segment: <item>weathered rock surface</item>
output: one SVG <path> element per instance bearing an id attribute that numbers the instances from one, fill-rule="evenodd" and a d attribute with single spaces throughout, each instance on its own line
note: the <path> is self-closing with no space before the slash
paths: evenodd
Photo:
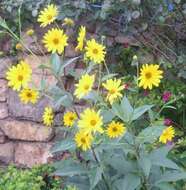
<path id="1" fill-rule="evenodd" d="M 6 139 L 6 137 L 4 133 L 0 130 L 0 144 L 1 144 L 5 143 Z"/>
<path id="2" fill-rule="evenodd" d="M 7 120 L 5 121 L 0 121 L 0 128 L 2 129 L 6 136 L 10 138 L 11 139 L 21 140 L 30 141 L 39 141 L 46 142 L 50 140 L 53 136 L 53 129 L 42 125 L 31 122 L 25 121 Z"/>
<path id="3" fill-rule="evenodd" d="M 11 65 L 13 61 L 13 59 L 9 58 L 1 58 L 0 61 L 0 77 L 1 79 L 6 77 L 6 72 L 7 70 Z"/>
<path id="4" fill-rule="evenodd" d="M 10 142 L 3 144 L 0 145 L 0 161 L 5 163 L 7 164 L 11 162 L 13 162 L 14 156 L 14 143 Z"/>
<path id="5" fill-rule="evenodd" d="M 37 56 L 37 57 L 32 55 L 28 55 L 23 58 L 25 61 L 26 62 L 30 65 L 34 74 L 43 74 L 43 73 L 42 69 L 37 68 L 42 64 L 45 65 L 49 65 L 50 60 L 50 56 Z M 49 74 L 51 73 L 47 70 L 45 70 L 45 74 Z"/>
<path id="6" fill-rule="evenodd" d="M 47 163 L 47 159 L 51 156 L 50 151 L 50 149 L 52 145 L 47 143 L 31 143 L 25 142 L 23 143 L 18 143 L 15 150 L 15 163 L 18 165 L 23 165 L 29 167 L 31 167 L 35 165 Z"/>
<path id="7" fill-rule="evenodd" d="M 2 102 L 6 101 L 7 95 L 7 89 L 8 89 L 7 85 L 7 81 L 3 79 L 0 79 L 0 102 Z"/>
<path id="8" fill-rule="evenodd" d="M 16 92 L 9 90 L 8 103 L 8 107 L 10 116 L 12 116 L 18 118 L 34 121 L 41 122 L 42 120 L 42 115 L 45 107 L 51 105 L 51 102 L 46 98 L 41 98 L 38 102 L 38 103 L 34 105 L 32 104 L 23 104 L 20 100 Z"/>
<path id="9" fill-rule="evenodd" d="M 79 55 L 78 51 L 75 51 L 75 46 L 73 44 L 69 44 L 65 49 L 65 57 L 67 57 L 71 58 L 75 57 Z"/>
<path id="10" fill-rule="evenodd" d="M 0 119 L 4 119 L 8 117 L 8 107 L 6 103 L 0 103 Z"/>

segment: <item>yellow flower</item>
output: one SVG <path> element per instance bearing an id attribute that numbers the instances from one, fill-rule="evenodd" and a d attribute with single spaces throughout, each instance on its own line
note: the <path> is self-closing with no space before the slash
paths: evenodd
<path id="1" fill-rule="evenodd" d="M 64 21 L 64 25 L 73 26 L 74 25 L 74 21 L 70 18 L 65 18 Z"/>
<path id="2" fill-rule="evenodd" d="M 34 104 L 36 103 L 39 97 L 39 95 L 38 91 L 28 88 L 26 88 L 22 90 L 19 95 L 20 98 L 23 103 L 26 104 L 30 102 Z"/>
<path id="3" fill-rule="evenodd" d="M 51 107 L 46 107 L 43 114 L 43 123 L 47 126 L 51 126 L 53 124 L 54 120 L 54 115 L 53 111 Z"/>
<path id="4" fill-rule="evenodd" d="M 78 38 L 77 37 L 78 44 L 76 48 L 76 51 L 79 51 L 77 50 L 82 51 L 83 50 L 85 38 L 86 36 L 86 28 L 83 26 L 81 26 L 79 31 Z"/>
<path id="5" fill-rule="evenodd" d="M 92 89 L 95 79 L 95 76 L 94 75 L 90 75 L 86 74 L 82 76 L 78 83 L 78 84 L 75 85 L 76 87 L 75 93 L 74 93 L 76 97 L 80 99 L 85 96 L 88 95 L 88 94 Z"/>
<path id="6" fill-rule="evenodd" d="M 32 71 L 29 64 L 28 64 L 23 61 L 22 61 L 16 66 L 14 66 L 10 67 L 6 74 L 6 78 L 8 81 L 8 86 L 13 88 L 13 90 L 16 90 L 18 91 L 22 88 L 20 87 L 27 88 L 28 86 L 29 81 L 30 83 Z"/>
<path id="7" fill-rule="evenodd" d="M 52 4 L 49 5 L 41 11 L 38 18 L 38 22 L 39 22 L 42 24 L 39 26 L 44 27 L 45 27 L 50 24 L 55 20 L 58 15 L 58 11 L 57 6 L 56 6 Z"/>
<path id="8" fill-rule="evenodd" d="M 150 90 L 154 86 L 158 87 L 160 83 L 160 79 L 162 79 L 163 78 L 162 73 L 163 75 L 163 71 L 159 69 L 159 65 L 155 65 L 151 64 L 150 65 L 146 64 L 144 65 L 143 65 L 141 69 L 140 74 L 139 81 L 140 79 L 139 86 L 139 87 L 143 87 L 145 89 L 149 88 Z"/>
<path id="9" fill-rule="evenodd" d="M 66 112 L 63 117 L 64 126 L 68 127 L 72 127 L 74 123 L 77 118 L 77 114 L 73 112 Z"/>
<path id="10" fill-rule="evenodd" d="M 122 123 L 113 121 L 108 125 L 107 131 L 107 135 L 111 138 L 116 138 L 123 135 L 126 131 L 126 129 Z"/>
<path id="11" fill-rule="evenodd" d="M 170 141 L 172 141 L 173 137 L 174 139 L 175 133 L 174 129 L 171 125 L 170 127 L 168 127 L 165 129 L 163 131 L 159 139 L 159 142 L 161 142 L 165 144 Z"/>
<path id="12" fill-rule="evenodd" d="M 15 47 L 17 51 L 18 50 L 23 50 L 23 47 L 21 43 L 17 43 Z"/>
<path id="13" fill-rule="evenodd" d="M 99 110 L 98 112 L 92 109 L 88 108 L 84 111 L 84 112 L 80 114 L 80 120 L 78 122 L 78 127 L 83 131 L 86 133 L 93 133 L 91 132 L 95 133 L 96 132 L 103 133 L 102 124 L 103 126 L 103 120 L 102 116 L 100 116 Z"/>
<path id="14" fill-rule="evenodd" d="M 45 48 L 49 51 L 47 52 L 51 52 L 53 53 L 58 52 L 60 54 L 64 52 L 64 48 L 68 45 L 67 40 L 68 40 L 68 36 L 65 34 L 63 30 L 55 28 L 54 28 L 50 30 L 44 35 L 43 42 L 45 46 Z"/>
<path id="15" fill-rule="evenodd" d="M 76 132 L 75 139 L 75 140 L 77 147 L 81 148 L 83 151 L 86 151 L 91 148 L 91 144 L 93 140 L 93 138 L 91 134 L 88 134 L 81 131 L 80 130 L 77 134 Z"/>
<path id="16" fill-rule="evenodd" d="M 32 29 L 30 29 L 26 31 L 26 33 L 28 36 L 32 36 L 34 34 L 34 30 Z"/>
<path id="17" fill-rule="evenodd" d="M 85 53 L 85 58 L 87 58 L 94 62 L 94 63 L 98 63 L 98 64 L 102 63 L 105 59 L 105 54 L 106 54 L 105 50 L 105 46 L 103 46 L 103 45 L 96 42 L 95 39 L 90 39 L 92 40 L 88 40 L 85 48 L 86 52 Z"/>
<path id="18" fill-rule="evenodd" d="M 104 88 L 108 91 L 107 94 L 106 100 L 110 102 L 111 105 L 116 99 L 117 99 L 121 97 L 122 97 L 122 95 L 120 91 L 122 91 L 124 88 L 122 84 L 121 86 L 121 80 L 119 79 L 113 78 L 115 79 L 109 79 L 106 81 L 107 82 L 102 84 Z"/>

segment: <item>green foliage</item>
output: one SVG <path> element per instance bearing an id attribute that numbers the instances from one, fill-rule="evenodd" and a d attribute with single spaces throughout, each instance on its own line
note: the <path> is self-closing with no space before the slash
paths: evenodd
<path id="1" fill-rule="evenodd" d="M 14 166 L 10 166 L 6 169 L 0 171 L 0 189 L 3 190 L 29 190 L 27 189 L 34 190 L 60 190 L 61 182 L 62 181 L 58 179 L 58 180 L 50 176 L 54 170 L 55 169 L 47 165 L 42 165 L 44 166 L 38 166 L 31 169 L 18 169 Z"/>
<path id="2" fill-rule="evenodd" d="M 76 186 L 80 189 L 100 190 L 115 190 L 128 189 L 133 190 L 137 189 L 141 190 L 153 188 L 159 190 L 167 188 L 174 189 L 177 187 L 170 183 L 171 182 L 181 180 L 186 178 L 186 174 L 179 165 L 178 165 L 168 157 L 168 153 L 172 150 L 172 146 L 163 146 L 158 148 L 153 146 L 150 149 L 147 147 L 157 141 L 162 132 L 166 127 L 162 125 L 157 127 L 156 122 L 149 127 L 140 130 L 139 135 L 134 135 L 130 128 L 135 121 L 142 122 L 143 116 L 147 111 L 152 109 L 154 107 L 148 105 L 136 108 L 132 106 L 127 97 L 123 97 L 120 104 L 114 104 L 112 108 L 112 113 L 117 117 L 124 121 L 128 128 L 128 132 L 120 139 L 111 140 L 104 138 L 101 143 L 99 141 L 95 142 L 91 151 L 86 153 L 79 153 L 79 157 L 74 150 L 73 142 L 70 138 L 55 145 L 53 149 L 53 152 L 68 150 L 75 156 L 75 158 L 62 161 L 55 163 L 54 166 L 56 169 L 55 174 L 64 177 L 66 176 L 65 184 L 67 185 L 71 184 Z"/>

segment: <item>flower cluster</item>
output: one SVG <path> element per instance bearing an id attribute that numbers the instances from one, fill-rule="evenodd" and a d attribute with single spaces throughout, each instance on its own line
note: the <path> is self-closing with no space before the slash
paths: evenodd
<path id="1" fill-rule="evenodd" d="M 81 148 L 85 151 L 91 148 L 97 134 L 103 136 L 111 138 L 109 139 L 122 137 L 126 133 L 127 128 L 121 118 L 114 118 L 108 122 L 104 122 L 104 120 L 100 107 L 93 103 L 90 107 L 86 108 L 82 113 L 78 113 L 75 109 L 64 113 L 62 120 L 64 126 L 68 128 L 76 127 L 74 137 L 77 147 Z M 87 68 L 75 85 L 74 98 L 85 101 L 88 100 L 92 93 L 97 93 L 103 100 L 103 105 L 108 107 L 109 109 L 120 101 L 124 96 L 126 90 L 128 90 L 128 85 L 125 85 L 122 79 L 123 78 L 109 77 L 103 80 L 98 74 L 95 70 L 88 71 Z M 39 97 L 39 92 L 36 90 L 29 87 L 29 83 L 31 80 L 32 71 L 29 64 L 22 61 L 15 66 L 12 66 L 7 73 L 8 85 L 14 89 L 12 90 L 20 91 L 19 98 L 24 103 L 36 103 Z M 80 26 L 77 38 L 77 44 L 75 50 L 82 54 L 81 57 L 87 66 L 91 66 L 96 68 L 100 68 L 104 65 L 106 65 L 106 48 L 103 43 L 99 43 L 93 38 L 89 39 L 87 38 L 85 26 Z M 69 18 L 65 18 L 61 28 L 55 23 L 55 27 L 52 27 L 44 34 L 42 42 L 49 53 L 60 55 L 65 53 L 65 49 L 68 45 L 69 36 L 66 33 L 65 27 L 73 27 L 75 24 L 73 20 Z M 163 77 L 163 72 L 157 64 L 145 64 L 141 67 L 137 81 L 137 88 L 141 87 L 146 90 L 151 90 L 155 87 L 158 87 Z M 38 20 L 41 27 L 45 27 L 55 22 L 59 13 L 58 7 L 56 5 L 50 4 L 39 13 Z M 50 126 L 54 125 L 55 114 L 53 108 L 48 106 L 44 109 L 43 116 L 43 122 L 46 126 Z M 159 142 L 166 143 L 173 140 L 175 133 L 173 127 L 169 125 L 163 132 L 159 138 Z M 165 92 L 163 96 L 163 101 L 167 102 L 171 95 Z M 30 29 L 26 32 L 28 36 L 32 36 L 34 33 L 33 29 Z M 138 62 L 137 56 L 134 56 L 134 61 Z M 23 48 L 17 44 L 17 49 Z"/>
<path id="2" fill-rule="evenodd" d="M 10 67 L 6 74 L 6 78 L 8 81 L 8 86 L 12 88 L 14 90 L 19 92 L 19 96 L 21 101 L 26 104 L 29 103 L 33 103 L 34 105 L 37 101 L 39 97 L 39 94 L 37 90 L 29 88 L 29 84 L 31 81 L 32 71 L 29 64 L 24 61 L 20 61 L 20 63 L 15 66 Z"/>

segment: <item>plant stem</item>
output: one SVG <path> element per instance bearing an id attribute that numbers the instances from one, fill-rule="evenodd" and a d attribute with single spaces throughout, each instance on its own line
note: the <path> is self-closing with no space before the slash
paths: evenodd
<path id="1" fill-rule="evenodd" d="M 93 147 L 91 147 L 91 149 L 93 156 L 95 160 L 99 166 L 99 167 L 103 167 L 102 166 L 97 157 Z M 103 171 L 102 174 L 102 178 L 105 183 L 106 186 L 108 190 L 112 190 L 109 184 L 106 179 L 106 178 Z"/>

